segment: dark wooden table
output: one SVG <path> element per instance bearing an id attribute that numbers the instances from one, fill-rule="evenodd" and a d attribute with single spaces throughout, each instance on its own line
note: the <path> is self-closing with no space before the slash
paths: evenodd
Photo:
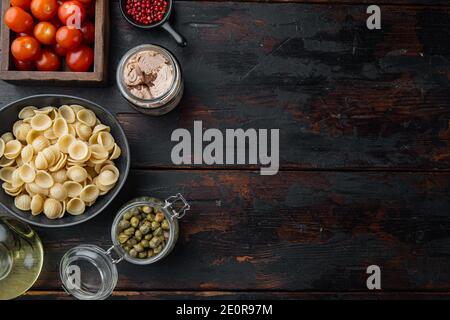
<path id="1" fill-rule="evenodd" d="M 182 232 L 175 251 L 163 262 L 145 268 L 123 263 L 117 265 L 121 275 L 113 298 L 142 299 L 177 298 L 448 298 L 450 290 L 450 5 L 447 0 L 375 0 L 382 7 L 382 30 L 372 32 L 366 28 L 366 7 L 375 1 L 301 0 L 285 2 L 232 2 L 176 1 L 175 25 L 189 40 L 188 48 L 180 49 L 163 31 L 145 32 L 131 28 L 120 15 L 117 0 L 111 3 L 110 85 L 102 88 L 28 87 L 0 83 L 0 106 L 22 97 L 39 93 L 70 94 L 93 100 L 116 113 L 128 137 L 132 150 L 132 169 L 126 188 L 108 210 L 86 224 L 61 230 L 38 229 L 46 250 L 44 270 L 37 283 L 25 298 L 64 298 L 58 274 L 59 260 L 67 250 L 79 244 L 94 244 L 107 248 L 110 244 L 110 226 L 117 209 L 126 201 L 138 195 L 151 195 L 163 198 L 181 191 L 192 204 L 192 210 L 181 222 Z M 177 128 L 192 129 L 194 120 L 202 120 L 204 128 L 280 128 L 280 174 L 263 178 L 255 166 L 173 166 L 170 157 L 172 131 Z M 184 70 L 186 89 L 182 104 L 168 115 L 158 118 L 145 117 L 133 111 L 121 97 L 114 82 L 115 69 L 121 56 L 130 48 L 143 43 L 156 43 L 167 47 L 178 57 Z M 366 287 L 366 267 L 373 264 L 380 265 L 382 272 L 382 291 L 368 291 Z"/>

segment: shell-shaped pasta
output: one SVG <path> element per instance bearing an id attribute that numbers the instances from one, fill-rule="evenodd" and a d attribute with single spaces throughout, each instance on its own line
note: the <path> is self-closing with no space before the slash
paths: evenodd
<path id="1" fill-rule="evenodd" d="M 52 151 L 54 150 L 50 147 L 48 147 L 46 148 L 40 152 L 45 158 L 47 160 L 48 166 L 52 166 L 57 160 L 57 156 L 59 156 L 59 154 L 56 154 Z"/>
<path id="2" fill-rule="evenodd" d="M 21 109 L 21 110 L 18 115 L 19 119 L 23 120 L 28 118 L 32 118 L 35 114 L 35 111 L 37 108 L 33 106 L 28 106 Z"/>
<path id="3" fill-rule="evenodd" d="M 59 108 L 59 113 L 63 119 L 64 118 L 66 121 L 66 122 L 70 124 L 75 122 L 76 120 L 76 115 L 74 111 L 71 107 L 67 105 L 64 105 Z"/>
<path id="4" fill-rule="evenodd" d="M 31 197 L 27 194 L 23 194 L 18 196 L 17 196 L 14 201 L 15 207 L 22 211 L 29 211 L 31 208 Z"/>
<path id="5" fill-rule="evenodd" d="M 69 198 L 74 198 L 79 196 L 83 188 L 81 184 L 73 181 L 67 181 L 63 183 L 63 185 L 67 192 Z"/>
<path id="6" fill-rule="evenodd" d="M 19 167 L 23 165 L 24 164 L 22 159 L 20 155 L 15 159 L 16 163 L 16 167 Z"/>
<path id="7" fill-rule="evenodd" d="M 79 198 L 72 198 L 67 204 L 66 209 L 69 214 L 74 215 L 80 215 L 84 213 L 86 209 L 86 206 L 84 202 Z"/>
<path id="8" fill-rule="evenodd" d="M 26 189 L 28 193 L 33 194 L 39 194 L 43 196 L 47 197 L 49 193 L 49 189 L 47 188 L 43 188 L 39 186 L 35 183 L 31 183 L 26 185 Z"/>
<path id="9" fill-rule="evenodd" d="M 47 198 L 44 203 L 44 208 L 43 210 L 45 215 L 50 219 L 55 219 L 59 218 L 62 212 L 62 204 L 58 201 L 54 199 L 50 198 Z"/>
<path id="10" fill-rule="evenodd" d="M 90 155 L 90 152 L 88 146 L 85 142 L 79 141 L 75 141 L 69 146 L 68 151 L 69 155 L 72 160 L 79 161 L 84 161 L 88 159 Z"/>
<path id="11" fill-rule="evenodd" d="M 32 183 L 35 179 L 36 175 L 36 171 L 35 170 L 32 166 L 28 164 L 25 164 L 18 168 L 19 175 L 23 182 L 24 181 L 26 183 Z"/>
<path id="12" fill-rule="evenodd" d="M 7 159 L 6 157 L 2 157 L 1 159 L 0 157 L 0 167 L 8 167 L 13 165 L 15 161 L 15 159 Z"/>
<path id="13" fill-rule="evenodd" d="M 58 161 L 55 165 L 49 168 L 49 171 L 52 172 L 58 171 L 66 166 L 68 157 L 67 154 L 60 153 L 61 156 Z"/>
<path id="14" fill-rule="evenodd" d="M 16 168 L 12 174 L 12 186 L 17 188 L 20 187 L 21 187 L 26 183 L 21 179 L 18 168 L 17 170 Z"/>
<path id="15" fill-rule="evenodd" d="M 72 135 L 68 134 L 60 137 L 57 144 L 61 152 L 68 153 L 69 146 L 76 141 L 76 138 Z"/>
<path id="16" fill-rule="evenodd" d="M 42 135 L 35 138 L 32 143 L 33 148 L 36 153 L 41 151 L 46 148 L 50 146 L 50 141 Z"/>
<path id="17" fill-rule="evenodd" d="M 110 170 L 104 170 L 98 175 L 97 179 L 100 184 L 104 186 L 109 186 L 113 185 L 117 182 L 119 177 L 117 174 Z"/>
<path id="18" fill-rule="evenodd" d="M 75 137 L 76 137 L 76 133 L 75 126 L 74 124 L 68 124 L 69 134 Z"/>
<path id="19" fill-rule="evenodd" d="M 57 139 L 58 137 L 55 133 L 52 127 L 48 129 L 43 133 L 44 137 L 51 141 Z"/>
<path id="20" fill-rule="evenodd" d="M 16 133 L 16 137 L 18 141 L 25 142 L 26 140 L 26 138 L 31 129 L 32 129 L 30 124 L 26 123 L 23 123 L 17 128 Z"/>
<path id="21" fill-rule="evenodd" d="M 12 179 L 13 173 L 15 170 L 15 168 L 11 167 L 5 167 L 1 169 L 0 170 L 0 179 L 5 182 L 12 183 Z"/>
<path id="22" fill-rule="evenodd" d="M 67 179 L 67 170 L 65 169 L 61 169 L 57 171 L 56 171 L 51 174 L 56 184 L 57 183 L 64 183 Z"/>
<path id="23" fill-rule="evenodd" d="M 75 115 L 80 111 L 86 108 L 82 107 L 84 106 L 78 105 L 70 105 L 70 108 L 72 108 L 75 114 Z"/>
<path id="24" fill-rule="evenodd" d="M 0 138 L 0 158 L 3 157 L 5 149 L 5 146 L 6 144 L 3 139 Z"/>
<path id="25" fill-rule="evenodd" d="M 92 134 L 92 130 L 91 127 L 88 126 L 83 123 L 79 122 L 77 123 L 76 124 L 75 129 L 78 137 L 83 140 L 86 141 L 90 138 Z"/>
<path id="26" fill-rule="evenodd" d="M 51 113 L 51 112 L 55 110 L 55 107 L 51 106 L 47 106 L 47 107 L 40 108 L 33 111 L 37 114 L 43 114 L 47 115 Z"/>
<path id="27" fill-rule="evenodd" d="M 29 144 L 33 144 L 31 143 L 38 137 L 42 135 L 42 132 L 36 131 L 38 130 L 31 129 L 28 133 L 26 138 L 26 142 Z"/>
<path id="28" fill-rule="evenodd" d="M 33 129 L 39 131 L 44 131 L 51 127 L 52 125 L 52 119 L 46 114 L 36 114 L 31 120 L 30 124 Z"/>
<path id="29" fill-rule="evenodd" d="M 110 127 L 103 124 L 99 124 L 95 126 L 93 130 L 92 134 L 95 134 L 103 131 L 110 132 Z"/>
<path id="30" fill-rule="evenodd" d="M 67 171 L 67 177 L 73 181 L 77 182 L 81 182 L 87 179 L 88 175 L 87 171 L 83 167 L 77 166 L 71 166 Z"/>
<path id="31" fill-rule="evenodd" d="M 14 137 L 12 133 L 11 132 L 7 132 L 3 134 L 0 137 L 5 143 L 5 144 L 10 141 L 15 139 L 14 138 Z"/>
<path id="32" fill-rule="evenodd" d="M 90 202 L 95 202 L 98 197 L 100 192 L 97 186 L 92 184 L 84 187 L 80 194 L 80 199 L 83 201 L 87 203 Z"/>
<path id="33" fill-rule="evenodd" d="M 83 110 L 78 111 L 76 115 L 77 115 L 77 120 L 82 123 L 90 127 L 94 127 L 96 124 L 97 117 L 93 111 L 87 109 L 83 109 Z"/>
<path id="34" fill-rule="evenodd" d="M 89 147 L 91 151 L 91 159 L 100 159 L 104 160 L 103 162 L 107 160 L 109 156 L 109 152 L 105 149 L 105 147 L 99 144 L 93 144 L 95 145 L 90 145 Z"/>
<path id="35" fill-rule="evenodd" d="M 33 145 L 26 145 L 21 151 L 21 158 L 24 164 L 25 163 L 30 163 L 32 160 L 34 156 L 34 150 L 32 146 Z"/>
<path id="36" fill-rule="evenodd" d="M 58 183 L 56 183 L 50 188 L 49 193 L 49 197 L 55 199 L 59 201 L 63 201 L 68 197 L 68 193 L 64 186 L 62 184 Z"/>
<path id="37" fill-rule="evenodd" d="M 20 120 L 16 121 L 13 125 L 12 132 L 15 138 L 16 136 L 17 138 L 17 134 L 18 130 L 20 127 L 24 122 L 23 120 Z"/>
<path id="38" fill-rule="evenodd" d="M 53 130 L 56 136 L 59 137 L 60 137 L 69 133 L 69 130 L 68 125 L 65 119 L 61 117 L 58 117 L 53 123 Z"/>
<path id="39" fill-rule="evenodd" d="M 11 160 L 11 159 L 15 159 L 20 155 L 23 145 L 17 140 L 12 140 L 5 144 L 4 157 Z"/>
<path id="40" fill-rule="evenodd" d="M 42 170 L 40 170 L 36 172 L 35 183 L 40 187 L 44 189 L 48 189 L 52 187 L 54 185 L 54 181 L 52 176 L 47 172 Z"/>
<path id="41" fill-rule="evenodd" d="M 112 135 L 108 132 L 102 131 L 103 132 L 99 132 L 97 142 L 101 145 L 109 152 L 110 151 L 114 148 L 115 144 L 115 140 Z"/>
<path id="42" fill-rule="evenodd" d="M 44 198 L 43 196 L 39 194 L 36 194 L 32 196 L 30 206 L 31 212 L 33 216 L 37 216 L 37 215 L 41 214 L 44 208 Z"/>
<path id="43" fill-rule="evenodd" d="M 49 166 L 48 162 L 46 158 L 42 152 L 40 152 L 36 157 L 34 162 L 35 166 L 36 169 L 40 170 L 44 170 L 48 168 Z"/>
<path id="44" fill-rule="evenodd" d="M 116 144 L 115 144 L 112 152 L 109 159 L 112 160 L 118 159 L 121 155 L 122 152 L 120 147 Z"/>
<path id="45" fill-rule="evenodd" d="M 12 184 L 5 182 L 2 185 L 3 190 L 4 188 L 5 193 L 9 195 L 14 197 L 17 196 L 22 193 L 23 189 L 23 186 L 18 187 L 14 187 Z"/>

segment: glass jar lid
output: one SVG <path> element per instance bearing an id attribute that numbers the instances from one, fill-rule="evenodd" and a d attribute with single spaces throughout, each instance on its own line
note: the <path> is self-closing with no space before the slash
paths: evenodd
<path id="1" fill-rule="evenodd" d="M 60 276 L 62 281 L 62 285 L 65 291 L 80 300 L 102 300 L 108 298 L 112 293 L 117 283 L 118 277 L 118 273 L 115 264 L 121 261 L 121 258 L 114 260 L 112 256 L 113 247 L 106 251 L 97 246 L 91 245 L 81 245 L 71 249 L 65 254 L 60 263 Z"/>

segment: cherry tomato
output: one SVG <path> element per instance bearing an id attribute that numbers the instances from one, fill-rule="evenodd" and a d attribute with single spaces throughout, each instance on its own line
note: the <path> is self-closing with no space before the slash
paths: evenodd
<path id="1" fill-rule="evenodd" d="M 34 35 L 36 39 L 40 42 L 45 45 L 51 45 L 55 43 L 56 28 L 51 23 L 47 22 L 40 22 L 35 26 L 34 31 Z"/>
<path id="2" fill-rule="evenodd" d="M 7 26 L 12 30 L 17 33 L 26 32 L 32 30 L 34 24 L 32 16 L 19 7 L 11 7 L 6 10 L 4 17 L 4 21 Z"/>
<path id="3" fill-rule="evenodd" d="M 53 48 L 55 52 L 58 56 L 65 57 L 67 54 L 68 50 L 62 47 L 57 43 L 56 43 Z"/>
<path id="4" fill-rule="evenodd" d="M 35 66 L 34 61 L 26 61 L 14 59 L 14 64 L 16 68 L 16 70 L 21 71 L 31 71 L 35 69 Z"/>
<path id="5" fill-rule="evenodd" d="M 62 47 L 66 49 L 73 49 L 80 45 L 83 39 L 83 35 L 82 32 L 74 27 L 70 26 L 64 26 L 60 28 L 59 28 L 57 32 L 56 33 L 56 40 L 58 44 Z"/>
<path id="6" fill-rule="evenodd" d="M 80 28 L 82 24 L 86 18 L 86 10 L 82 3 L 76 0 L 66 1 L 59 7 L 58 12 L 58 17 L 62 23 L 68 26 L 74 26 Z"/>
<path id="7" fill-rule="evenodd" d="M 93 23 L 89 21 L 87 21 L 82 25 L 81 30 L 82 34 L 83 32 L 83 38 L 85 42 L 89 44 L 94 42 L 95 40 L 95 27 Z"/>
<path id="8" fill-rule="evenodd" d="M 37 69 L 40 71 L 56 71 L 60 69 L 61 67 L 61 62 L 59 57 L 52 51 L 48 49 L 44 49 L 41 53 L 37 60 L 35 61 Z"/>
<path id="9" fill-rule="evenodd" d="M 30 11 L 30 6 L 31 0 L 11 0 L 10 3 L 11 6 L 16 6 L 28 11 L 29 9 Z"/>
<path id="10" fill-rule="evenodd" d="M 58 6 L 57 1 L 55 0 L 32 0 L 31 3 L 31 11 L 34 17 L 41 21 L 47 21 L 52 19 L 57 14 Z"/>
<path id="11" fill-rule="evenodd" d="M 70 70 L 76 72 L 87 72 L 90 68 L 94 61 L 94 53 L 93 49 L 87 46 L 81 46 L 75 50 L 69 51 L 66 57 L 66 63 Z"/>
<path id="12" fill-rule="evenodd" d="M 17 38 L 12 42 L 11 47 L 11 51 L 13 56 L 18 60 L 25 60 L 23 61 L 35 60 L 39 54 L 40 50 L 40 45 L 38 41 L 34 38 L 30 36 L 23 36 Z"/>

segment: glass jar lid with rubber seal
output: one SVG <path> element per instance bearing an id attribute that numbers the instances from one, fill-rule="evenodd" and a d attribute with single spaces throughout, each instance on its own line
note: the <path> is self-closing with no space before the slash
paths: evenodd
<path id="1" fill-rule="evenodd" d="M 191 207 L 180 193 L 163 201 L 150 197 L 137 198 L 124 205 L 119 211 L 115 218 L 111 228 L 112 246 L 106 250 L 92 244 L 80 245 L 69 250 L 61 260 L 59 270 L 63 288 L 68 293 L 79 300 L 102 300 L 109 297 L 117 284 L 118 276 L 116 265 L 124 260 L 129 263 L 140 265 L 148 265 L 159 261 L 168 256 L 175 246 L 179 233 L 178 220 L 182 218 Z"/>

